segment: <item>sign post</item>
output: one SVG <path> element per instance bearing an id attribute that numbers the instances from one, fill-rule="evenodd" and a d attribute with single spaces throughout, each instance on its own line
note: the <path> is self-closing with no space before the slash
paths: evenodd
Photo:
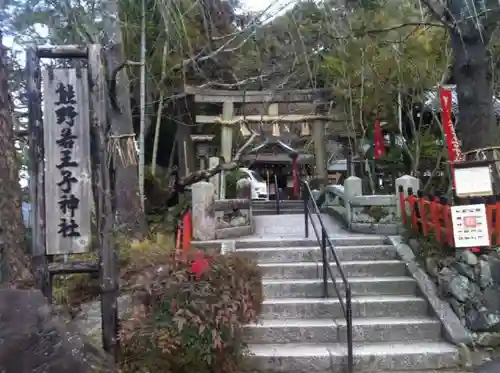
<path id="1" fill-rule="evenodd" d="M 458 248 L 465 247 L 475 248 L 478 252 L 480 247 L 488 247 L 491 245 L 485 204 L 459 204 L 451 207 L 452 221 L 455 246 Z M 493 195 L 493 188 L 490 164 L 492 162 L 486 161 L 467 161 L 455 163 L 454 166 L 455 194 L 457 198 L 457 202 L 478 197 L 484 197 Z"/>
<path id="2" fill-rule="evenodd" d="M 117 342 L 118 320 L 117 298 L 119 291 L 118 260 L 114 234 L 114 215 L 111 200 L 110 174 L 113 163 L 108 154 L 109 130 L 107 124 L 107 110 L 108 92 L 100 44 L 83 47 L 69 45 L 31 48 L 26 52 L 26 66 L 28 78 L 28 135 L 30 143 L 30 193 L 33 215 L 32 263 L 37 285 L 51 303 L 52 299 L 52 280 L 54 276 L 76 273 L 98 274 L 100 279 L 102 334 L 103 348 L 113 356 L 117 356 Z M 87 61 L 87 68 L 49 69 L 41 72 L 40 58 L 61 59 L 78 59 Z M 67 255 L 77 255 L 92 250 L 98 251 L 99 260 L 66 261 Z M 92 232 L 91 217 L 93 213 L 96 229 Z M 42 113 L 42 79 L 43 83 L 44 113 Z M 92 240 L 97 244 L 91 248 Z"/>
<path id="3" fill-rule="evenodd" d="M 493 195 L 493 187 L 490 163 L 490 161 L 466 161 L 462 162 L 458 162 L 454 163 L 455 183 L 455 195 L 460 198 L 481 197 L 489 196 Z"/>

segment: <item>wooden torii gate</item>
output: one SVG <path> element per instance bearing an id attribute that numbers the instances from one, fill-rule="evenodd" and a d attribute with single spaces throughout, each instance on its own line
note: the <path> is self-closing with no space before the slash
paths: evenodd
<path id="1" fill-rule="evenodd" d="M 231 161 L 233 156 L 234 138 L 237 130 L 244 137 L 249 137 L 252 131 L 259 130 L 255 128 L 262 125 L 271 129 L 272 136 L 278 138 L 292 132 L 301 137 L 310 137 L 314 144 L 314 151 L 316 171 L 318 177 L 323 180 L 327 179 L 325 139 L 326 139 L 325 127 L 329 121 L 340 121 L 339 116 L 331 113 L 329 109 L 333 107 L 331 90 L 325 89 L 288 90 L 264 91 L 236 91 L 209 89 L 203 89 L 187 86 L 183 89 L 186 95 L 192 96 L 195 104 L 222 104 L 222 110 L 220 115 L 206 115 L 196 113 L 195 120 L 197 125 L 210 124 L 220 124 L 220 154 L 226 162 Z M 214 134 L 210 135 L 205 133 L 201 135 L 192 135 L 191 139 L 207 142 L 214 140 Z M 186 138 L 179 150 L 180 159 L 190 151 Z M 299 108 L 298 112 L 292 113 L 291 106 Z M 184 167 L 190 168 L 186 159 Z"/>

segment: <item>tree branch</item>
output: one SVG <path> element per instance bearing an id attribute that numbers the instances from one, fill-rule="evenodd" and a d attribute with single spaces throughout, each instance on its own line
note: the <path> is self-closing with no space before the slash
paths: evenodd
<path id="1" fill-rule="evenodd" d="M 420 0 L 434 17 L 438 20 L 444 25 L 450 28 L 450 29 L 454 29 L 456 27 L 455 22 L 451 22 L 447 20 L 447 16 L 451 15 L 449 11 L 445 8 L 443 12 L 441 13 L 431 4 L 430 0 Z"/>
<path id="2" fill-rule="evenodd" d="M 261 80 L 261 81 L 265 78 L 269 76 L 268 74 L 263 74 L 258 76 L 252 77 L 238 81 L 234 83 L 208 82 L 197 87 L 200 88 L 209 88 L 213 87 L 229 89 L 240 87 L 246 84 Z"/>
<path id="3" fill-rule="evenodd" d="M 237 152 L 232 161 L 227 162 L 221 157 L 221 161 L 222 163 L 211 169 L 195 171 L 180 180 L 176 179 L 172 186 L 167 191 L 168 200 L 174 197 L 176 194 L 181 193 L 189 186 L 200 181 L 207 180 L 216 175 L 222 172 L 228 172 L 240 167 L 241 167 L 240 159 L 246 150 L 254 141 L 259 135 L 257 132 L 253 132 L 249 138 Z"/>

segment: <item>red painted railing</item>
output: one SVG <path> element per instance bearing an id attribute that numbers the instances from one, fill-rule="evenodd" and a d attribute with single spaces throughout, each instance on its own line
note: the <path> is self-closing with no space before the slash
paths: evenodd
<path id="1" fill-rule="evenodd" d="M 454 242 L 451 213 L 451 201 L 445 198 L 431 195 L 424 196 L 419 192 L 416 197 L 410 187 L 406 197 L 401 187 L 399 193 L 399 198 L 401 209 L 401 215 L 404 226 L 409 226 L 413 231 L 417 231 L 426 237 L 433 237 L 442 244 L 454 247 Z M 485 198 L 475 198 L 468 202 L 472 204 L 479 203 L 485 203 L 486 205 L 488 227 L 492 246 L 500 245 L 500 198 L 496 196 Z"/>

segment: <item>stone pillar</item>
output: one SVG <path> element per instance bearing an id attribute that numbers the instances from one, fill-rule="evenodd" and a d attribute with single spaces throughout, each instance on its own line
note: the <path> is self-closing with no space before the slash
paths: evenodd
<path id="1" fill-rule="evenodd" d="M 395 180 L 396 192 L 395 190 L 396 196 L 396 213 L 399 218 L 401 218 L 401 206 L 399 196 L 399 187 L 402 185 L 405 197 L 408 196 L 408 188 L 412 188 L 414 195 L 419 190 L 420 186 L 420 179 L 407 175 L 405 175 Z"/>
<path id="2" fill-rule="evenodd" d="M 238 180 L 236 184 L 236 197 L 240 199 L 249 199 L 250 201 L 250 205 L 248 214 L 248 218 L 251 226 L 252 226 L 252 233 L 254 229 L 253 220 L 252 201 L 252 197 L 251 182 L 247 179 L 241 178 L 243 179 Z"/>
<path id="3" fill-rule="evenodd" d="M 315 120 L 313 124 L 312 133 L 313 140 L 314 144 L 315 160 L 315 164 L 318 178 L 321 180 L 322 187 L 327 181 L 328 176 L 327 175 L 326 154 L 325 121 L 321 120 Z"/>
<path id="4" fill-rule="evenodd" d="M 214 185 L 211 183 L 202 181 L 192 185 L 191 189 L 192 201 L 192 219 L 193 239 L 199 241 L 214 240 L 215 238 L 216 221 L 213 209 L 214 197 Z"/>
<path id="5" fill-rule="evenodd" d="M 221 188 L 220 183 L 221 185 L 221 174 L 217 174 L 213 176 L 212 176 L 209 181 L 214 187 L 214 194 L 216 199 L 223 199 L 221 198 L 221 194 L 220 192 Z M 209 163 L 208 168 L 211 169 L 216 167 L 220 164 L 220 160 L 219 157 L 209 157 Z"/>
<path id="6" fill-rule="evenodd" d="M 223 124 L 221 131 L 221 154 L 225 162 L 230 162 L 232 159 L 233 137 L 233 125 Z M 223 103 L 222 121 L 229 121 L 233 119 L 234 106 L 233 102 L 227 101 Z M 220 182 L 220 190 L 219 199 L 225 199 L 225 177 L 224 173 L 221 173 Z"/>
<path id="7" fill-rule="evenodd" d="M 245 179 L 241 179 L 237 181 L 236 186 L 236 197 L 239 199 L 251 199 L 251 184 L 249 180 Z"/>
<path id="8" fill-rule="evenodd" d="M 354 213 L 352 206 L 351 208 L 350 200 L 352 197 L 361 196 L 362 194 L 362 181 L 359 177 L 353 176 L 349 176 L 344 182 L 344 194 L 345 198 L 344 200 L 346 211 L 346 217 L 349 227 L 352 222 Z"/>

